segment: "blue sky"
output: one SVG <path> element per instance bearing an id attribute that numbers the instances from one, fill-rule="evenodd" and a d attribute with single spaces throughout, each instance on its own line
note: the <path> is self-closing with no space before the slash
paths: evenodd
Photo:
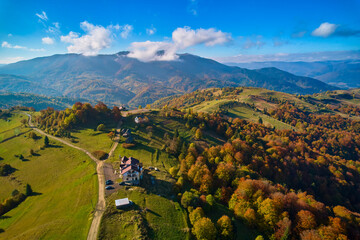
<path id="1" fill-rule="evenodd" d="M 333 59 L 359 56 L 360 44 L 360 0 L 294 1 L 234 1 L 224 0 L 220 1 L 206 0 L 160 1 L 129 1 L 113 0 L 83 1 L 22 1 L 0 0 L 0 63 L 7 63 L 40 56 L 71 52 L 91 55 L 113 53 L 124 50 L 133 51 L 132 57 L 145 61 L 156 60 L 171 60 L 176 58 L 175 53 L 187 52 L 223 61 L 242 61 L 251 60 L 272 59 L 297 60 L 289 56 L 310 56 L 315 51 L 317 56 L 326 56 Z M 154 58 L 153 53 L 164 48 L 168 54 L 162 59 Z"/>

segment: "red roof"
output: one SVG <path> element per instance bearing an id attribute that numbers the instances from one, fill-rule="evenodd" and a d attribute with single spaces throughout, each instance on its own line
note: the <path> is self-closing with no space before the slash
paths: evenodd
<path id="1" fill-rule="evenodd" d="M 138 166 L 130 165 L 126 166 L 125 168 L 121 169 L 121 173 L 123 174 L 131 170 L 133 170 L 139 172 L 140 172 L 140 170 Z"/>

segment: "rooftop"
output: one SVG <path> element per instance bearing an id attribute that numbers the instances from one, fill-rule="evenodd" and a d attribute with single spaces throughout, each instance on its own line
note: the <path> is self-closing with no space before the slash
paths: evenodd
<path id="1" fill-rule="evenodd" d="M 128 198 L 122 198 L 124 199 L 119 199 L 115 200 L 115 204 L 117 207 L 121 206 L 125 206 L 130 204 L 130 202 Z"/>

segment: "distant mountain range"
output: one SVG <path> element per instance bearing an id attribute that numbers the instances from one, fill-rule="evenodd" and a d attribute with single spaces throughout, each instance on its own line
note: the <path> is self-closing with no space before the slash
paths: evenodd
<path id="1" fill-rule="evenodd" d="M 343 61 L 329 61 L 307 62 L 280 62 L 276 61 L 264 62 L 240 63 L 225 63 L 228 65 L 241 67 L 251 69 L 258 69 L 266 67 L 275 67 L 284 71 L 286 71 L 296 75 L 311 77 L 341 88 L 360 88 L 360 60 L 345 60 Z"/>
<path id="2" fill-rule="evenodd" d="M 334 87 L 309 77 L 300 77 L 275 68 L 266 68 L 258 70 L 250 70 L 243 68 L 225 65 L 210 59 L 203 58 L 189 54 L 180 54 L 178 61 L 166 61 L 142 62 L 136 59 L 127 57 L 128 51 L 109 55 L 87 56 L 76 54 L 65 54 L 42 57 L 10 64 L 0 67 L 0 90 L 12 92 L 23 92 L 53 96 L 63 96 L 75 98 L 84 98 L 114 104 L 127 104 L 134 106 L 147 104 L 163 97 L 175 94 L 190 92 L 199 89 L 214 87 L 225 87 L 246 86 L 259 87 L 291 93 L 307 94 L 336 89 Z"/>

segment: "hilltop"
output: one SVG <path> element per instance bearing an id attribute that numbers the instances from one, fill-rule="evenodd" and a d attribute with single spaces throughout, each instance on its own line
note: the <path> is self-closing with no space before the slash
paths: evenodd
<path id="1" fill-rule="evenodd" d="M 228 65 L 241 67 L 251 69 L 258 69 L 268 67 L 274 67 L 291 73 L 296 75 L 305 76 L 317 79 L 334 86 L 341 88 L 360 88 L 360 63 L 359 59 L 352 59 L 354 60 L 330 61 L 302 62 L 286 62 L 276 61 L 262 62 L 240 63 L 225 63 Z"/>

